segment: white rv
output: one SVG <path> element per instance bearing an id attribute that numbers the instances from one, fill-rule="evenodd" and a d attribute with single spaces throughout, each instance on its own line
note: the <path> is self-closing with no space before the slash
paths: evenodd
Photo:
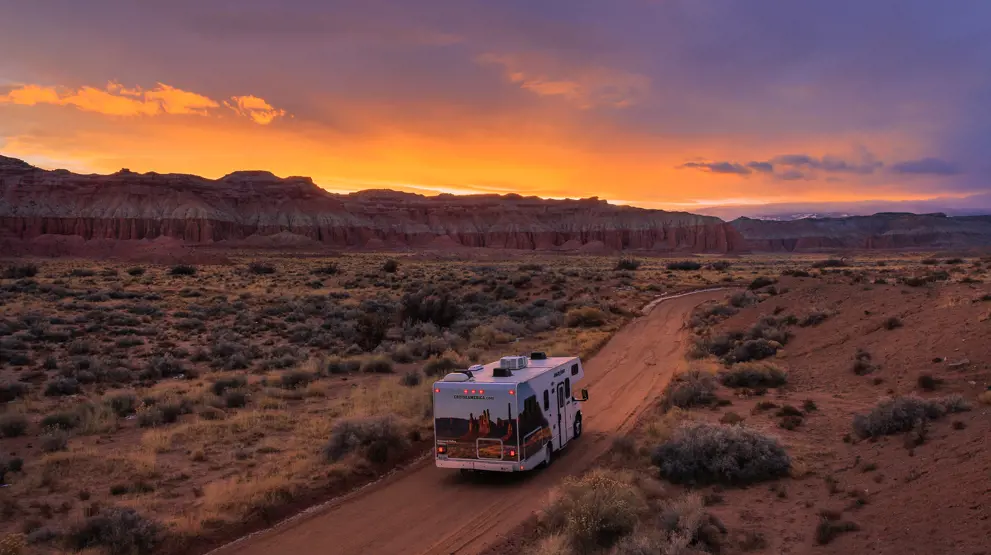
<path id="1" fill-rule="evenodd" d="M 540 353 L 533 353 L 529 356 L 510 356 L 489 364 L 472 366 L 468 370 L 451 373 L 433 384 L 435 432 L 435 460 L 438 467 L 471 470 L 510 472 L 524 471 L 550 463 L 553 454 L 582 433 L 582 415 L 580 403 L 588 399 L 587 390 L 581 390 L 581 396 L 576 398 L 576 384 L 585 377 L 582 364 L 578 357 L 547 357 Z"/>

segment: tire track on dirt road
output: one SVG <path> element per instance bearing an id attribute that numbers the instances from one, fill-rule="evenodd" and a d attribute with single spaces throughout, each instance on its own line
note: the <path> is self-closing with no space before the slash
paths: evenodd
<path id="1" fill-rule="evenodd" d="M 435 468 L 431 457 L 395 475 L 277 526 L 215 550 L 212 555 L 266 555 L 279 552 L 291 555 L 395 555 L 473 554 L 498 541 L 543 506 L 551 488 L 565 477 L 583 472 L 610 447 L 612 437 L 629 429 L 641 413 L 659 396 L 673 374 L 685 366 L 684 354 L 688 334 L 683 324 L 694 307 L 705 301 L 723 297 L 723 291 L 707 291 L 665 299 L 618 332 L 585 366 L 587 381 L 581 385 L 589 390 L 590 398 L 582 407 L 585 427 L 583 436 L 559 453 L 551 467 L 525 474 L 502 474 L 479 480 L 466 480 L 456 472 Z"/>

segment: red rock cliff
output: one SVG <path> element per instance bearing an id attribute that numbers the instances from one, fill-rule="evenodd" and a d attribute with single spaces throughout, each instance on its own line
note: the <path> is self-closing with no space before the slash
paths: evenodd
<path id="1" fill-rule="evenodd" d="M 742 237 L 732 226 L 714 217 L 612 205 L 597 199 L 557 201 L 515 195 L 425 196 L 389 191 L 365 191 L 348 195 L 329 194 L 305 177 L 279 178 L 267 172 L 236 172 L 215 181 L 191 175 L 120 172 L 110 175 L 78 175 L 64 170 L 44 171 L 18 160 L 0 156 L 0 233 L 26 240 L 43 235 L 70 235 L 84 238 L 125 240 L 169 237 L 189 242 L 206 243 L 287 232 L 337 247 L 446 245 L 522 249 L 549 249 L 601 242 L 612 249 L 627 250 L 735 252 L 744 249 Z"/>

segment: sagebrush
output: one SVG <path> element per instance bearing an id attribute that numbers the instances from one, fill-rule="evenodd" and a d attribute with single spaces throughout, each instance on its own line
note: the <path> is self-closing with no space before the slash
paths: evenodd
<path id="1" fill-rule="evenodd" d="M 661 476 L 675 483 L 702 483 L 745 484 L 778 478 L 787 475 L 791 465 L 791 459 L 777 439 L 743 427 L 711 424 L 698 422 L 684 424 L 677 430 L 672 438 L 655 449 L 652 458 L 653 464 L 659 467 Z"/>

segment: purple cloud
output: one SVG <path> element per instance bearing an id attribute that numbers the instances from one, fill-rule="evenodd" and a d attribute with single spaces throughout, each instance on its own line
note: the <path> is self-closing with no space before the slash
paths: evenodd
<path id="1" fill-rule="evenodd" d="M 925 175 L 948 176 L 957 175 L 962 173 L 959 167 L 947 161 L 938 158 L 928 157 L 920 159 L 900 162 L 892 165 L 892 171 L 901 174 L 920 174 Z"/>

